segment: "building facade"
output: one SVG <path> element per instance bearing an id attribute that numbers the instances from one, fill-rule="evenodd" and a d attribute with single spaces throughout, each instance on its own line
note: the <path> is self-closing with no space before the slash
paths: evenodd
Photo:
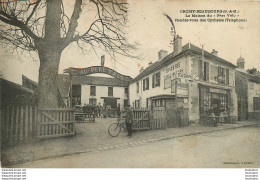
<path id="1" fill-rule="evenodd" d="M 58 78 L 58 88 L 61 93 L 63 100 L 67 102 L 67 106 L 84 105 L 98 105 L 99 103 L 102 105 L 104 104 L 112 108 L 116 108 L 119 102 L 122 108 L 128 104 L 129 94 L 128 88 L 131 77 L 122 75 L 109 68 L 102 66 L 96 66 L 92 67 L 80 69 L 72 68 L 65 71 L 70 74 L 60 74 Z M 104 73 L 113 77 L 92 76 L 93 73 Z"/>
<path id="2" fill-rule="evenodd" d="M 169 117 L 177 110 L 181 111 L 185 111 L 188 119 L 187 122 L 199 120 L 202 116 L 208 116 L 213 111 L 215 115 L 219 115 L 224 110 L 233 116 L 237 116 L 237 96 L 235 90 L 235 70 L 236 66 L 229 62 L 217 56 L 217 51 L 214 50 L 210 53 L 194 45 L 189 43 L 182 47 L 182 37 L 177 36 L 174 46 L 174 52 L 168 55 L 163 51 L 158 52 L 158 61 L 150 65 L 139 74 L 130 84 L 130 103 L 135 108 L 145 108 L 164 107 L 166 110 Z"/>
<path id="3" fill-rule="evenodd" d="M 242 121 L 245 120 L 253 118 L 259 118 L 260 114 L 260 77 L 258 76 L 249 74 L 243 71 L 238 70 L 237 72 L 236 70 L 236 89 L 238 100 L 238 119 Z"/>

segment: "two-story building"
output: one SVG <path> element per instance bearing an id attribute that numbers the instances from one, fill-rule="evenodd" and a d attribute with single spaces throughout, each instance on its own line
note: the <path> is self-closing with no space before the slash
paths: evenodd
<path id="1" fill-rule="evenodd" d="M 71 100 L 72 106 L 77 105 L 82 105 L 87 104 L 92 105 L 105 104 L 111 106 L 112 108 L 116 108 L 118 103 L 120 103 L 122 108 L 128 104 L 128 90 L 129 82 L 132 78 L 128 76 L 123 75 L 109 68 L 102 66 L 93 66 L 86 68 L 70 68 L 65 70 L 66 74 L 58 74 L 58 88 L 62 96 L 64 101 L 66 102 L 67 106 L 70 106 L 70 102 Z M 93 73 L 101 74 L 102 73 L 108 77 L 100 76 L 92 76 Z"/>
<path id="2" fill-rule="evenodd" d="M 176 110 L 181 111 L 185 111 L 188 119 L 184 124 L 188 124 L 189 121 L 197 121 L 203 116 L 208 116 L 212 111 L 216 115 L 225 110 L 232 116 L 237 116 L 237 98 L 235 90 L 235 70 L 236 66 L 226 60 L 219 57 L 216 50 L 214 50 L 210 53 L 194 45 L 189 43 L 182 47 L 182 38 L 178 36 L 177 37 L 174 43 L 174 52 L 167 54 L 167 51 L 161 50 L 158 54 L 158 60 L 154 63 L 149 63 L 149 65 L 146 69 L 142 70 L 138 76 L 134 78 L 130 85 L 130 103 L 135 108 L 145 108 L 164 107 L 169 118 L 175 118 Z"/>
<path id="3" fill-rule="evenodd" d="M 238 99 L 238 120 L 242 121 L 245 120 L 255 118 L 259 119 L 260 115 L 260 77 L 257 75 L 253 75 L 246 72 L 244 68 L 245 60 L 240 56 L 237 61 L 237 69 L 235 78 L 236 84 L 236 91 Z"/>

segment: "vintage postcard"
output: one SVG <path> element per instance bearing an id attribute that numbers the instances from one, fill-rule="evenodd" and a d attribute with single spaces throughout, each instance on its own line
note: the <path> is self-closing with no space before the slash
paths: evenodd
<path id="1" fill-rule="evenodd" d="M 224 1 L 134 0 L 0 0 L 0 47 L 1 119 L 1 167 L 6 168 L 249 168 L 253 171 L 260 166 L 260 50 L 260 1 Z M 7 169 L 3 177 L 8 178 L 11 172 Z M 22 175 L 23 170 L 15 172 Z"/>

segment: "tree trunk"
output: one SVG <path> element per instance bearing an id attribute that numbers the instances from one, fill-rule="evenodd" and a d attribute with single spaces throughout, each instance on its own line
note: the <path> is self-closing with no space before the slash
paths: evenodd
<path id="1" fill-rule="evenodd" d="M 38 88 L 38 107 L 41 108 L 55 108 L 59 107 L 59 103 L 58 97 L 59 99 L 58 93 L 57 80 L 59 65 L 61 53 L 62 52 L 54 48 L 48 48 L 41 51 L 39 51 L 40 65 L 39 73 Z"/>
<path id="2" fill-rule="evenodd" d="M 45 34 L 44 38 L 39 40 L 36 44 L 40 61 L 39 77 L 38 84 L 38 108 L 55 108 L 59 107 L 57 80 L 59 65 L 61 54 L 63 49 L 61 48 L 60 27 L 61 5 L 61 0 L 46 0 L 47 4 L 46 18 L 45 23 Z"/>

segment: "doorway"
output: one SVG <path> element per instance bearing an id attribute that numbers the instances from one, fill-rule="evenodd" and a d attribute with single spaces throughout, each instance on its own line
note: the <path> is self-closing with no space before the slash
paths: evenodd
<path id="1" fill-rule="evenodd" d="M 108 106 L 110 106 L 112 108 L 116 108 L 117 106 L 117 98 L 110 98 L 106 97 L 105 99 L 104 97 L 104 103 Z"/>
<path id="2" fill-rule="evenodd" d="M 220 99 L 214 98 L 212 98 L 212 102 L 211 102 L 214 114 L 217 116 L 221 115 L 220 114 L 221 103 Z"/>

